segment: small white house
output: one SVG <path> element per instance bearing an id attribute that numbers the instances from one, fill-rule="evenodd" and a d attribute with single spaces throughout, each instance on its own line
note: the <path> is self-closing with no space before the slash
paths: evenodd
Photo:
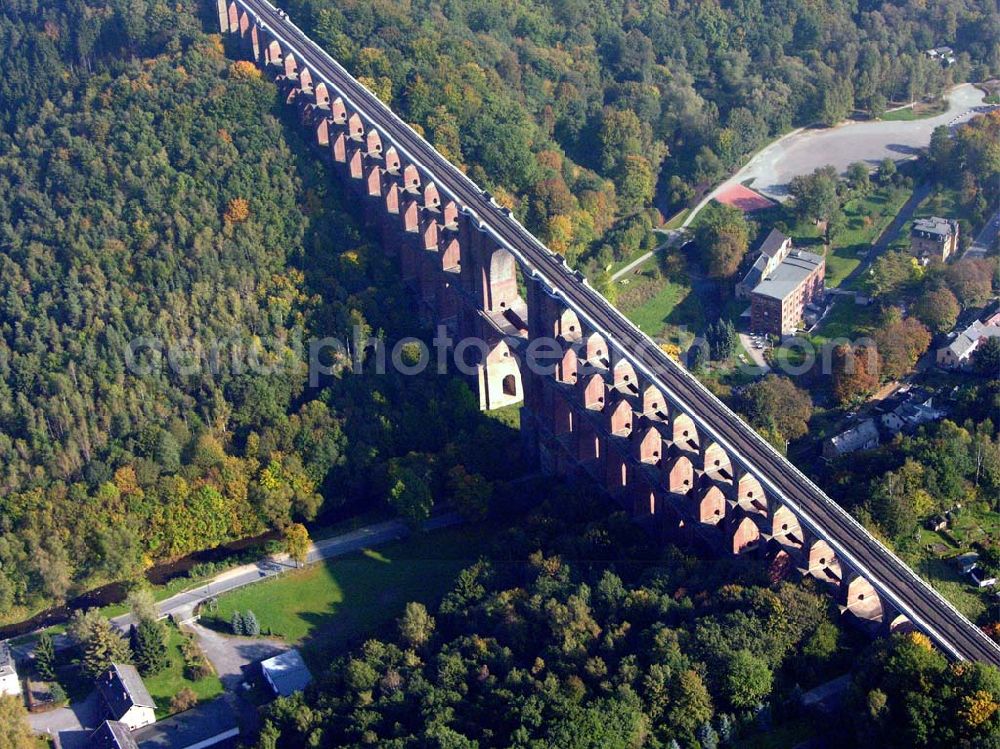
<path id="1" fill-rule="evenodd" d="M 20 680 L 16 671 L 15 663 L 6 642 L 0 642 L 0 695 L 4 695 L 19 696 L 22 692 Z"/>
<path id="2" fill-rule="evenodd" d="M 155 711 L 156 705 L 135 667 L 130 665 L 114 664 L 97 680 L 97 687 L 103 702 L 112 720 L 122 723 L 131 731 L 156 722 Z"/>

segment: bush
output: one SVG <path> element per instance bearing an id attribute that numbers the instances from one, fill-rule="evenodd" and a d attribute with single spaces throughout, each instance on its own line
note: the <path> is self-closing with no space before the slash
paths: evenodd
<path id="1" fill-rule="evenodd" d="M 185 687 L 175 694 L 170 703 L 170 708 L 172 713 L 182 712 L 192 708 L 198 704 L 198 697 L 192 689 Z"/>
<path id="2" fill-rule="evenodd" d="M 245 630 L 244 619 L 242 615 L 239 611 L 234 611 L 231 618 L 230 624 L 232 633 L 235 635 L 240 636 L 245 634 Z"/>

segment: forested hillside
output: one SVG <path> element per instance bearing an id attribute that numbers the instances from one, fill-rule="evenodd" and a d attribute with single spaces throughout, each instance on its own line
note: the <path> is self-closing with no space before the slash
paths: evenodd
<path id="1" fill-rule="evenodd" d="M 660 209 L 674 211 L 773 136 L 798 124 L 839 122 L 856 108 L 879 115 L 889 103 L 939 93 L 949 82 L 1000 74 L 1000 25 L 993 0 L 933 0 L 923 3 L 817 1 L 813 2 L 605 2 L 601 0 L 414 0 L 402 3 L 383 0 L 290 0 L 283 4 L 302 27 L 408 120 L 419 125 L 444 154 L 467 167 L 478 182 L 494 187 L 557 251 L 600 258 L 601 265 L 630 253 L 648 233 L 650 215 L 638 214 L 612 235 L 604 236 L 615 221 L 650 207 L 658 185 Z M 955 48 L 960 61 L 950 69 L 927 57 L 924 50 L 945 43 Z"/>
<path id="2" fill-rule="evenodd" d="M 123 3 L 120 9 L 6 2 L 0 36 L 11 47 L 2 82 L 0 160 L 0 624 L 102 582 L 137 578 L 149 564 L 311 518 L 352 501 L 365 508 L 392 495 L 401 512 L 419 521 L 429 511 L 432 486 L 439 498 L 450 470 L 461 462 L 471 473 L 511 469 L 504 450 L 477 450 L 500 425 L 479 418 L 477 404 L 464 383 L 439 377 L 353 376 L 308 389 L 302 348 L 308 335 L 350 337 L 355 323 L 365 331 L 414 332 L 411 313 L 392 261 L 365 242 L 341 205 L 321 164 L 279 119 L 275 88 L 252 67 L 225 58 L 218 36 L 207 36 L 193 11 Z M 194 366 L 220 344 L 214 366 Z M 141 354 L 130 367 L 127 348 L 136 341 Z M 164 346 L 159 364 L 149 349 L 157 340 Z M 447 445 L 465 444 L 472 455 L 463 455 Z M 169 346 L 181 351 L 171 367 Z"/>

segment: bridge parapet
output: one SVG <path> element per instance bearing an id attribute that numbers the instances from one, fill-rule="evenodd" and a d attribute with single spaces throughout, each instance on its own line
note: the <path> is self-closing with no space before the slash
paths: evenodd
<path id="1" fill-rule="evenodd" d="M 535 240 L 528 240 L 498 205 L 445 162 L 263 0 L 218 0 L 220 29 L 239 38 L 242 51 L 276 80 L 322 153 L 363 204 L 367 220 L 380 230 L 384 252 L 398 259 L 402 276 L 412 288 L 420 319 L 444 324 L 455 337 L 479 337 L 487 346 L 474 362 L 481 407 L 491 409 L 522 403 L 521 429 L 543 467 L 559 475 L 586 474 L 601 483 L 635 518 L 673 538 L 700 543 L 731 554 L 768 554 L 774 561 L 821 580 L 834 590 L 846 614 L 888 628 L 919 625 L 954 656 L 968 651 L 1000 662 L 1000 658 L 965 630 L 968 622 L 915 580 L 900 563 L 753 432 L 731 424 L 732 415 L 598 297 Z M 555 348 L 550 370 L 529 366 L 531 343 L 550 338 Z M 933 627 L 943 623 L 967 636 L 960 649 Z M 864 562 L 879 565 L 874 576 Z"/>

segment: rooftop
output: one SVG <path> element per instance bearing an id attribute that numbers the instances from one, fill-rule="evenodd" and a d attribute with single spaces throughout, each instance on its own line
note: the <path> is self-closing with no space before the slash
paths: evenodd
<path id="1" fill-rule="evenodd" d="M 217 699 L 204 703 L 152 725 L 141 728 L 135 732 L 134 736 L 140 749 L 178 749 L 182 747 L 201 746 L 211 746 L 208 742 L 225 734 L 238 735 L 239 725 L 235 712 L 225 696 Z"/>
<path id="2" fill-rule="evenodd" d="M 963 331 L 957 334 L 955 338 L 947 347 L 957 359 L 962 359 L 978 346 L 979 342 L 985 338 L 1000 337 L 1000 325 L 987 325 L 979 321 L 975 322 Z"/>
<path id="3" fill-rule="evenodd" d="M 156 705 L 134 665 L 114 664 L 97 680 L 97 686 L 100 693 L 114 718 L 121 718 L 133 707 L 146 707 L 155 709 Z"/>
<path id="4" fill-rule="evenodd" d="M 127 726 L 117 721 L 105 720 L 98 729 L 91 734 L 88 746 L 92 749 L 139 749 Z"/>
<path id="5" fill-rule="evenodd" d="M 777 229 L 772 229 L 758 249 L 760 253 L 773 258 L 780 250 L 784 244 L 789 238 Z"/>
<path id="6" fill-rule="evenodd" d="M 298 650 L 292 649 L 261 662 L 261 668 L 280 696 L 288 696 L 305 688 L 312 681 L 312 676 Z"/>
<path id="7" fill-rule="evenodd" d="M 852 428 L 830 439 L 838 454 L 848 453 L 861 448 L 873 440 L 877 442 L 879 438 L 879 433 L 874 420 L 869 418 Z"/>
<path id="8" fill-rule="evenodd" d="M 945 238 L 954 234 L 957 229 L 957 224 L 955 221 L 938 217 L 928 217 L 915 219 L 912 227 L 912 232 L 921 232 Z"/>
<path id="9" fill-rule="evenodd" d="M 765 279 L 754 289 L 753 293 L 772 298 L 782 300 L 792 292 L 824 262 L 823 258 L 815 254 L 799 250 L 793 250 L 775 269 L 770 276 Z"/>

